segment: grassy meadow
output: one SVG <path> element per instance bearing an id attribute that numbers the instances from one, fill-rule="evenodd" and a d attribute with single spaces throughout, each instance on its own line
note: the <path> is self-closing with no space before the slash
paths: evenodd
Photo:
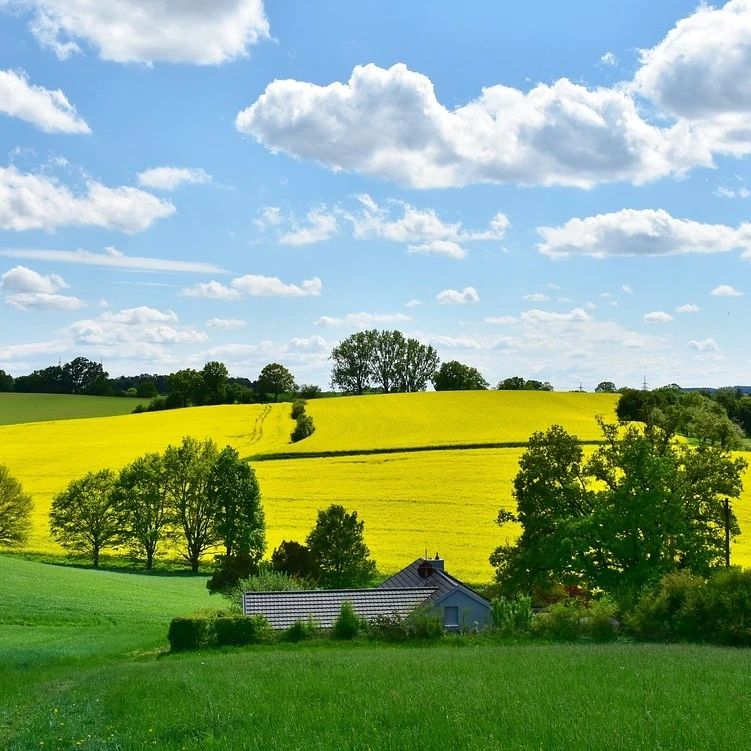
<path id="1" fill-rule="evenodd" d="M 202 577 L 124 574 L 56 567 L 0 555 L 0 748 L 10 751 L 37 749 L 104 751 L 139 751 L 146 748 L 189 751 L 218 751 L 226 749 L 378 749 L 398 751 L 443 751 L 445 747 L 483 749 L 687 749 L 746 748 L 751 729 L 746 703 L 751 684 L 751 651 L 695 646 L 508 643 L 489 637 L 450 638 L 432 645 L 318 642 L 230 649 L 166 656 L 166 628 L 170 617 L 206 606 L 209 601 Z"/>
<path id="2" fill-rule="evenodd" d="M 146 399 L 76 395 L 4 393 L 0 394 L 0 425 L 4 425 L 44 421 L 102 417 L 129 414 L 140 404 L 146 405 L 150 401 Z"/>
<path id="3" fill-rule="evenodd" d="M 557 422 L 587 441 L 598 437 L 595 415 L 614 416 L 615 397 L 603 394 L 512 392 L 444 392 L 310 400 L 308 410 L 315 420 L 316 433 L 297 444 L 290 444 L 290 404 L 213 406 L 142 414 L 0 426 L 0 459 L 35 498 L 34 528 L 27 550 L 56 555 L 62 551 L 49 537 L 47 519 L 52 496 L 86 471 L 120 467 L 148 451 L 158 451 L 188 435 L 233 445 L 245 456 L 363 450 L 363 455 L 287 458 L 253 462 L 262 487 L 270 552 L 282 539 L 303 539 L 312 526 L 318 510 L 335 502 L 357 510 L 366 523 L 366 540 L 382 572 L 393 572 L 426 551 L 444 555 L 453 573 L 474 583 L 486 581 L 492 576 L 487 556 L 515 530 L 499 530 L 494 521 L 500 506 L 512 507 L 511 487 L 523 448 L 456 449 L 367 454 L 376 449 L 525 442 L 532 432 Z M 734 562 L 751 566 L 751 472 L 743 496 L 735 508 L 744 531 L 734 549 Z M 126 401 L 100 398 L 104 403 Z"/>

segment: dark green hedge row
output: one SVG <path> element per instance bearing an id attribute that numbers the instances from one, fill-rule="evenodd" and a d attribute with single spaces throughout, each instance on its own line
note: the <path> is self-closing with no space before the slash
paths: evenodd
<path id="1" fill-rule="evenodd" d="M 171 621 L 168 633 L 171 651 L 175 652 L 221 646 L 238 646 L 268 642 L 273 640 L 273 632 L 268 622 L 263 616 L 221 615 L 200 615 L 188 617 L 177 617 Z"/>

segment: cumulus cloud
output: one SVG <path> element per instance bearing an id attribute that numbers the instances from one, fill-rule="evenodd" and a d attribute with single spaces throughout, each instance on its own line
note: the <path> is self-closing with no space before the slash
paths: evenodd
<path id="1" fill-rule="evenodd" d="M 0 167 L 0 229 L 20 231 L 35 229 L 50 231 L 62 226 L 93 226 L 133 233 L 148 229 L 156 220 L 172 215 L 175 210 L 174 205 L 142 190 L 126 186 L 111 188 L 93 180 L 87 182 L 85 191 L 77 194 L 54 178 L 39 174 L 22 173 L 13 166 Z"/>
<path id="2" fill-rule="evenodd" d="M 492 316 L 484 318 L 484 321 L 487 323 L 497 325 L 495 324 L 505 325 L 514 323 L 518 322 L 519 319 L 513 316 L 505 315 L 500 315 L 498 316 Z"/>
<path id="3" fill-rule="evenodd" d="M 693 340 L 689 341 L 688 346 L 691 349 L 701 353 L 712 352 L 719 352 L 719 347 L 713 337 L 701 340 Z"/>
<path id="4" fill-rule="evenodd" d="M 223 63 L 247 55 L 250 46 L 270 35 L 262 0 L 220 0 L 210 3 L 187 0 L 168 2 L 160 0 L 43 0 L 0 0 L 0 7 L 21 8 L 31 12 L 30 27 L 38 41 L 62 59 L 81 51 L 79 41 L 97 48 L 102 59 L 125 63 L 130 62 L 150 63 L 158 61 L 207 65 Z"/>
<path id="5" fill-rule="evenodd" d="M 108 347 L 115 347 L 121 344 L 171 345 L 203 342 L 208 340 L 207 334 L 191 327 L 180 326 L 177 314 L 170 310 L 164 311 L 146 306 L 140 306 L 115 312 L 104 312 L 97 318 L 77 321 L 72 324 L 68 330 L 76 344 L 93 345 Z"/>
<path id="6" fill-rule="evenodd" d="M 649 323 L 664 323 L 669 322 L 673 320 L 672 316 L 668 313 L 663 311 L 655 311 L 645 314 L 643 317 L 644 322 Z"/>
<path id="7" fill-rule="evenodd" d="M 56 274 L 43 275 L 25 266 L 17 266 L 0 275 L 0 290 L 7 304 L 20 310 L 57 310 L 62 311 L 79 309 L 85 305 L 78 297 L 58 294 L 60 290 L 67 288 L 67 284 L 62 277 Z"/>
<path id="8" fill-rule="evenodd" d="M 326 212 L 325 209 L 314 209 L 307 213 L 307 224 L 285 233 L 280 237 L 279 243 L 287 245 L 298 246 L 312 244 L 324 241 L 333 236 L 338 230 L 338 221 L 334 215 Z"/>
<path id="9" fill-rule="evenodd" d="M 542 293 L 530 293 L 522 296 L 522 299 L 532 302 L 545 302 L 550 301 L 551 298 L 546 294 Z"/>
<path id="10" fill-rule="evenodd" d="M 456 242 L 451 240 L 431 240 L 431 241 L 415 245 L 408 245 L 408 252 L 411 254 L 434 255 L 440 255 L 458 259 L 466 258 L 467 250 Z"/>
<path id="11" fill-rule="evenodd" d="M 70 251 L 66 250 L 10 248 L 0 249 L 0 257 L 17 258 L 50 262 L 58 262 L 74 264 L 126 269 L 134 271 L 174 272 L 195 273 L 224 273 L 224 270 L 210 263 L 135 256 L 128 256 L 114 248 L 110 247 L 102 253 L 85 250 Z"/>
<path id="12" fill-rule="evenodd" d="M 675 312 L 680 314 L 684 314 L 697 313 L 702 309 L 698 305 L 690 303 L 676 307 Z"/>
<path id="13" fill-rule="evenodd" d="M 410 308 L 419 306 L 423 304 L 423 301 L 419 299 L 415 298 L 409 300 L 405 303 L 405 307 L 406 307 Z"/>
<path id="14" fill-rule="evenodd" d="M 739 198 L 744 199 L 751 196 L 751 191 L 744 187 L 734 188 L 729 188 L 724 186 L 720 186 L 713 192 L 717 197 L 732 199 Z"/>
<path id="15" fill-rule="evenodd" d="M 618 64 L 618 59 L 616 55 L 612 51 L 608 51 L 600 57 L 600 64 L 610 67 L 616 67 Z"/>
<path id="16" fill-rule="evenodd" d="M 398 63 L 387 70 L 371 64 L 355 67 L 348 82 L 324 86 L 293 80 L 276 80 L 269 84 L 262 96 L 236 116 L 236 127 L 271 149 L 318 162 L 334 170 L 348 170 L 389 179 L 416 188 L 457 187 L 479 182 L 492 182 L 589 187 L 604 181 L 629 180 L 637 184 L 671 174 L 680 173 L 692 166 L 711 163 L 711 155 L 698 145 L 689 130 L 680 123 L 663 128 L 643 120 L 631 95 L 622 88 L 590 89 L 562 78 L 551 85 L 538 84 L 527 92 L 499 84 L 484 88 L 478 98 L 451 110 L 437 100 L 431 79 Z"/>
<path id="17" fill-rule="evenodd" d="M 235 300 L 248 296 L 284 296 L 288 297 L 317 296 L 321 294 L 322 288 L 322 281 L 317 277 L 304 281 L 299 285 L 283 282 L 277 277 L 249 274 L 232 280 L 228 286 L 214 280 L 183 289 L 182 293 L 189 297 Z"/>
<path id="18" fill-rule="evenodd" d="M 724 284 L 716 287 L 711 290 L 710 295 L 717 297 L 737 297 L 742 296 L 743 293 L 739 291 L 730 285 Z"/>
<path id="19" fill-rule="evenodd" d="M 683 219 L 676 219 L 663 209 L 648 209 L 640 210 L 624 209 L 616 212 L 581 218 L 572 218 L 560 227 L 538 227 L 537 231 L 543 241 L 536 246 L 540 253 L 555 258 L 578 254 L 601 258 L 611 256 L 655 256 L 675 254 L 724 252 L 751 249 L 751 224 L 743 224 L 736 228 L 720 224 L 709 224 Z"/>
<path id="20" fill-rule="evenodd" d="M 479 295 L 474 287 L 468 286 L 462 290 L 448 289 L 442 291 L 436 295 L 436 300 L 441 304 L 457 304 L 474 303 L 479 302 Z"/>
<path id="21" fill-rule="evenodd" d="M 241 328 L 247 325 L 246 321 L 239 319 L 212 318 L 206 321 L 206 326 L 210 328 L 229 329 Z"/>
<path id="22" fill-rule="evenodd" d="M 0 70 L 0 113 L 21 119 L 34 125 L 46 132 L 55 133 L 87 134 L 92 132 L 84 119 L 80 117 L 65 95 L 60 89 L 52 90 L 30 83 L 25 73 L 8 70 Z"/>
<path id="23" fill-rule="evenodd" d="M 366 328 L 379 325 L 399 323 L 412 320 L 410 316 L 400 313 L 394 313 L 382 314 L 374 313 L 361 312 L 357 313 L 351 313 L 341 317 L 325 316 L 321 317 L 314 322 L 315 326 L 325 327 L 340 326 L 355 326 L 361 328 Z"/>
<path id="24" fill-rule="evenodd" d="M 198 168 L 193 168 L 162 166 L 144 170 L 137 175 L 139 185 L 155 189 L 170 191 L 184 185 L 211 183 L 212 177 L 205 170 Z"/>

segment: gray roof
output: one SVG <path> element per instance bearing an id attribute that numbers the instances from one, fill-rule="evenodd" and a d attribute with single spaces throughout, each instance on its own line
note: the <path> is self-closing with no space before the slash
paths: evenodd
<path id="1" fill-rule="evenodd" d="M 336 590 L 269 592 L 245 591 L 243 598 L 243 611 L 245 615 L 263 614 L 274 629 L 285 629 L 299 621 L 306 621 L 311 615 L 322 628 L 331 628 L 339 615 L 343 603 L 348 600 L 361 618 L 371 620 L 380 615 L 398 614 L 404 618 L 421 605 L 429 601 L 437 590 L 431 585 L 426 586 L 424 580 L 420 580 L 420 586 L 394 587 L 386 589 Z"/>
<path id="2" fill-rule="evenodd" d="M 418 569 L 422 563 L 434 563 L 429 559 L 419 558 L 412 563 L 379 585 L 378 589 L 384 590 L 429 587 L 434 588 L 435 592 L 431 598 L 431 603 L 437 603 L 450 594 L 460 589 L 470 596 L 489 606 L 488 601 L 468 586 L 452 576 L 442 569 L 432 568 L 430 575 L 424 578 L 418 573 Z"/>

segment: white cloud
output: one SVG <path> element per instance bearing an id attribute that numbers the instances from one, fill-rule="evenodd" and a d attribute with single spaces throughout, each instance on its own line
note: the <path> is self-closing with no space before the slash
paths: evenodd
<path id="1" fill-rule="evenodd" d="M 669 313 L 662 311 L 654 311 L 646 314 L 643 317 L 644 322 L 651 323 L 664 323 L 672 321 L 673 317 Z"/>
<path id="2" fill-rule="evenodd" d="M 217 0 L 211 3 L 188 0 L 169 2 L 162 0 L 20 0 L 2 0 L 0 6 L 19 7 L 33 12 L 29 27 L 40 43 L 52 49 L 62 60 L 81 50 L 77 41 L 82 41 L 98 49 L 100 58 L 113 61 L 149 63 L 159 61 L 212 65 L 247 56 L 250 46 L 270 35 L 262 0 Z"/>
<path id="3" fill-rule="evenodd" d="M 538 227 L 537 231 L 543 241 L 536 246 L 542 254 L 555 258 L 576 254 L 602 258 L 612 256 L 654 256 L 674 254 L 722 252 L 751 249 L 751 224 L 744 224 L 737 228 L 719 224 L 706 224 L 690 220 L 676 219 L 663 209 L 648 209 L 640 210 L 624 209 L 617 212 L 592 216 L 585 218 L 572 218 L 560 227 Z"/>
<path id="4" fill-rule="evenodd" d="M 162 166 L 141 171 L 137 176 L 139 185 L 155 189 L 170 191 L 184 185 L 211 183 L 212 177 L 205 170 L 198 168 L 187 168 Z"/>
<path id="5" fill-rule="evenodd" d="M 206 326 L 210 328 L 230 329 L 241 328 L 247 325 L 246 321 L 239 319 L 212 318 L 206 321 Z"/>
<path id="6" fill-rule="evenodd" d="M 693 340 L 689 341 L 688 346 L 689 348 L 699 352 L 719 352 L 719 347 L 713 338 L 708 338 L 703 340 Z"/>
<path id="7" fill-rule="evenodd" d="M 226 286 L 214 280 L 206 283 L 199 283 L 191 287 L 183 289 L 182 293 L 189 297 L 236 300 L 246 296 L 286 296 L 290 297 L 311 296 L 319 296 L 322 290 L 322 281 L 317 277 L 304 281 L 299 285 L 284 283 L 277 277 L 272 277 L 253 274 L 235 278 Z"/>
<path id="8" fill-rule="evenodd" d="M 4 297 L 5 303 L 20 310 L 57 310 L 62 311 L 79 309 L 85 305 L 78 297 L 57 294 L 59 291 L 68 287 L 63 278 L 55 274 L 43 275 L 25 266 L 17 266 L 0 275 L 0 290 Z"/>
<path id="9" fill-rule="evenodd" d="M 61 90 L 50 90 L 30 83 L 25 73 L 8 70 L 0 70 L 0 112 L 33 124 L 45 132 L 56 133 L 72 133 L 87 134 L 92 132 L 84 119 L 80 117 Z"/>
<path id="10" fill-rule="evenodd" d="M 623 284 L 621 288 L 624 293 L 629 295 L 633 295 L 633 290 L 631 286 L 628 284 Z"/>
<path id="11" fill-rule="evenodd" d="M 405 307 L 416 307 L 421 305 L 424 303 L 420 300 L 415 298 L 409 300 L 405 303 Z"/>
<path id="12" fill-rule="evenodd" d="M 203 342 L 208 340 L 206 333 L 193 328 L 180 326 L 177 315 L 172 311 L 163 311 L 146 306 L 135 307 L 114 313 L 107 311 L 95 319 L 80 320 L 73 323 L 68 329 L 76 344 L 116 347 L 120 345 L 171 345 Z"/>
<path id="13" fill-rule="evenodd" d="M 702 309 L 698 305 L 690 303 L 675 307 L 675 312 L 680 314 L 684 314 L 697 313 Z"/>
<path id="14" fill-rule="evenodd" d="M 710 295 L 718 297 L 737 297 L 742 296 L 743 293 L 739 291 L 730 285 L 723 284 L 716 287 L 711 290 Z"/>
<path id="15" fill-rule="evenodd" d="M 319 162 L 335 170 L 355 171 L 419 188 L 458 187 L 477 182 L 493 182 L 590 187 L 601 182 L 628 180 L 637 184 L 711 163 L 711 153 L 682 123 L 660 128 L 643 120 L 630 93 L 621 87 L 590 89 L 562 78 L 551 85 L 538 84 L 526 92 L 499 84 L 484 88 L 477 99 L 450 110 L 437 100 L 431 79 L 398 63 L 387 70 L 371 64 L 355 67 L 348 82 L 322 86 L 294 80 L 274 80 L 254 103 L 237 115 L 235 126 L 272 150 Z"/>
<path id="16" fill-rule="evenodd" d="M 513 316 L 492 316 L 484 318 L 484 322 L 491 324 L 496 324 L 505 325 L 514 323 L 518 322 L 519 319 Z"/>
<path id="17" fill-rule="evenodd" d="M 108 247 L 103 254 L 86 250 L 66 251 L 68 250 L 10 248 L 0 249 L 0 257 L 17 258 L 44 261 L 127 269 L 134 271 L 175 272 L 194 273 L 225 273 L 223 269 L 209 263 L 156 258 L 149 258 L 137 256 L 127 256 L 113 248 Z"/>
<path id="18" fill-rule="evenodd" d="M 0 229 L 20 231 L 35 229 L 50 231 L 62 226 L 93 226 L 133 233 L 145 230 L 157 220 L 172 215 L 175 210 L 174 205 L 142 190 L 124 186 L 111 188 L 93 180 L 88 180 L 85 192 L 77 195 L 56 179 L 39 174 L 21 173 L 14 166 L 0 167 Z"/>
<path id="19" fill-rule="evenodd" d="M 751 191 L 744 187 L 736 188 L 729 188 L 724 186 L 720 186 L 713 192 L 717 197 L 732 199 L 739 198 L 744 199 L 751 196 Z"/>
<path id="20" fill-rule="evenodd" d="M 286 245 L 298 246 L 312 244 L 324 241 L 333 236 L 338 230 L 338 223 L 336 217 L 332 214 L 326 213 L 325 209 L 314 209 L 307 213 L 307 225 L 295 229 L 282 235 L 279 242 Z"/>
<path id="21" fill-rule="evenodd" d="M 616 55 L 612 51 L 608 51 L 600 57 L 600 64 L 610 67 L 616 67 L 618 64 L 618 59 Z"/>
<path id="22" fill-rule="evenodd" d="M 367 328 L 373 326 L 405 322 L 412 320 L 410 316 L 400 313 L 378 314 L 363 312 L 351 313 L 341 317 L 324 316 L 318 319 L 314 323 L 315 326 L 325 327 L 340 326 L 355 326 L 361 328 Z"/>
<path id="23" fill-rule="evenodd" d="M 467 254 L 467 250 L 457 243 L 450 240 L 433 240 L 428 242 L 416 245 L 409 245 L 408 250 L 409 254 L 440 255 L 460 259 L 465 258 Z"/>
<path id="24" fill-rule="evenodd" d="M 530 294 L 526 294 L 522 296 L 522 299 L 532 302 L 548 302 L 551 298 L 547 295 L 543 293 L 532 293 Z"/>
<path id="25" fill-rule="evenodd" d="M 520 315 L 519 319 L 522 323 L 534 325 L 579 322 L 589 322 L 593 320 L 592 317 L 581 308 L 576 308 L 566 313 L 559 313 L 532 309 L 524 312 Z"/>
<path id="26" fill-rule="evenodd" d="M 441 304 L 457 304 L 474 303 L 479 302 L 479 296 L 474 287 L 466 287 L 462 290 L 448 289 L 442 291 L 436 295 L 436 300 Z"/>
<path id="27" fill-rule="evenodd" d="M 319 352 L 328 351 L 329 346 L 326 340 L 322 336 L 313 335 L 315 336 L 301 338 L 297 337 L 291 339 L 288 345 L 288 348 L 293 351 L 300 352 Z"/>

